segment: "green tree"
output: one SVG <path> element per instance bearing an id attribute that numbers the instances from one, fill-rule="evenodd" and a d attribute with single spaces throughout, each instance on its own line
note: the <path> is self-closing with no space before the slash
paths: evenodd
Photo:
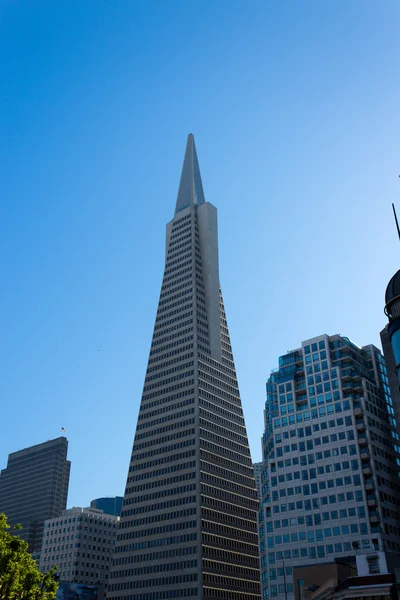
<path id="1" fill-rule="evenodd" d="M 11 535 L 7 530 L 11 527 L 8 525 L 6 515 L 0 513 L 0 600 L 55 600 L 58 585 L 54 578 L 56 567 L 44 575 L 39 570 L 36 563 L 28 551 L 28 544 L 16 536 Z"/>

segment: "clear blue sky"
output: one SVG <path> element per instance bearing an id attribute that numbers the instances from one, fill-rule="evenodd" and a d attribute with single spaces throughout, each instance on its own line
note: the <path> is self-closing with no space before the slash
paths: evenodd
<path id="1" fill-rule="evenodd" d="M 218 208 L 221 281 L 253 457 L 260 460 L 265 382 L 278 357 L 313 335 L 343 333 L 360 345 L 379 342 L 379 331 L 384 325 L 384 291 L 389 278 L 400 266 L 400 250 L 391 214 L 391 203 L 400 199 L 399 110 L 400 5 L 397 0 L 174 1 L 130 0 L 0 0 L 0 23 L 1 365 L 0 467 L 5 467 L 8 453 L 58 436 L 62 425 L 67 429 L 72 463 L 69 505 L 87 505 L 93 497 L 123 493 L 164 265 L 165 224 L 172 219 L 187 133 L 195 133 L 206 198 Z"/>

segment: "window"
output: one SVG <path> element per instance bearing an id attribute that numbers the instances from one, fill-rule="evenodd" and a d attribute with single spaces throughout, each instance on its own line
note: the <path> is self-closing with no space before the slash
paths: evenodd
<path id="1" fill-rule="evenodd" d="M 368 566 L 369 574 L 375 574 L 380 573 L 380 570 L 379 559 L 377 555 L 372 555 L 374 556 L 367 556 L 367 562 Z"/>

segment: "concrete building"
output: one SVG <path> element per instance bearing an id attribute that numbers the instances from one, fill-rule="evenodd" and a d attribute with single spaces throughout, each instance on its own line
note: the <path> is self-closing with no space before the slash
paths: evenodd
<path id="1" fill-rule="evenodd" d="M 166 228 L 166 263 L 126 487 L 107 597 L 116 600 L 136 600 L 198 597 L 225 600 L 257 600 L 260 596 L 257 520 L 258 502 L 252 465 L 219 279 L 217 224 L 216 208 L 205 201 L 193 136 L 189 134 L 174 217 Z"/>
<path id="2" fill-rule="evenodd" d="M 68 492 L 70 469 L 70 463 L 67 459 L 68 441 L 64 436 L 9 454 L 7 467 L 0 472 L 0 513 L 5 513 L 11 526 L 21 523 L 23 529 L 17 532 L 20 537 L 29 543 L 29 551 L 37 557 L 41 549 L 44 520 L 54 517 L 59 516 L 66 507 Z"/>
<path id="3" fill-rule="evenodd" d="M 123 499 L 123 497 L 117 496 L 115 497 L 104 497 L 92 500 L 90 504 L 91 508 L 96 508 L 102 510 L 104 513 L 116 516 L 120 516 L 121 514 Z"/>
<path id="4" fill-rule="evenodd" d="M 279 358 L 279 368 L 271 374 L 267 384 L 267 399 L 265 409 L 265 430 L 262 442 L 264 462 L 262 500 L 260 515 L 261 565 L 264 598 L 293 598 L 292 566 L 317 563 L 355 553 L 355 543 L 362 552 L 373 551 L 400 552 L 399 504 L 400 500 L 398 428 L 392 412 L 384 360 L 380 351 L 372 345 L 360 348 L 345 337 L 323 335 L 301 343 L 301 347 Z"/>
<path id="5" fill-rule="evenodd" d="M 93 585 L 98 584 L 107 585 L 112 553 L 114 546 L 117 529 L 118 517 L 106 514 L 100 509 L 75 507 L 64 511 L 61 516 L 45 521 L 43 541 L 39 564 L 40 570 L 47 573 L 54 565 L 58 565 L 57 574 L 62 581 Z"/>

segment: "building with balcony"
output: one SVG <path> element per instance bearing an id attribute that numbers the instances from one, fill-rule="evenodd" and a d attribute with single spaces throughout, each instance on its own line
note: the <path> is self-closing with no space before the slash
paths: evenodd
<path id="1" fill-rule="evenodd" d="M 262 477 L 262 503 L 259 516 L 262 581 L 264 598 L 293 598 L 293 566 L 327 562 L 333 558 L 371 551 L 400 552 L 400 524 L 399 520 L 400 484 L 399 474 L 400 454 L 399 435 L 388 384 L 385 362 L 382 353 L 373 345 L 360 348 L 346 337 L 322 335 L 302 343 L 301 347 L 279 358 L 279 368 L 268 378 L 265 410 L 265 431 L 262 439 L 264 466 Z"/>

